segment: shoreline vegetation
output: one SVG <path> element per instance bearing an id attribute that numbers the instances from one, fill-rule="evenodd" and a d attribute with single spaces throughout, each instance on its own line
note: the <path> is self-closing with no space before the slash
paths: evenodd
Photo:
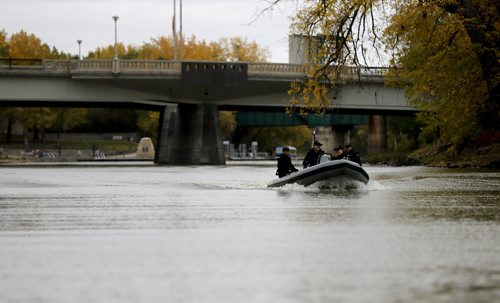
<path id="1" fill-rule="evenodd" d="M 393 166 L 411 166 L 418 165 L 432 167 L 455 168 L 479 168 L 500 169 L 500 143 L 496 143 L 476 148 L 466 148 L 461 151 L 456 153 L 452 153 L 448 151 L 449 145 L 428 145 L 413 151 L 403 152 L 396 152 L 390 151 L 376 154 L 362 155 L 362 159 L 364 163 Z M 61 150 L 61 156 L 57 157 L 41 159 L 27 153 L 23 153 L 24 149 L 22 144 L 16 144 L 2 145 L 2 151 L 0 154 L 0 165 L 5 164 L 10 164 L 35 162 L 48 162 L 61 161 L 65 162 L 78 161 L 78 159 L 91 159 L 92 148 L 113 156 L 124 155 L 134 153 L 137 147 L 137 143 L 129 142 L 95 141 L 81 142 L 83 141 L 76 141 L 74 142 L 65 142 L 64 146 Z M 48 143 L 42 147 L 42 151 L 47 155 L 53 155 L 58 153 L 55 144 Z M 76 157 L 79 150 L 81 157 Z"/>
<path id="2" fill-rule="evenodd" d="M 500 169 L 500 143 L 497 143 L 477 148 L 468 148 L 456 153 L 452 153 L 448 151 L 449 145 L 437 145 L 437 144 L 425 146 L 414 151 L 406 152 L 387 152 L 378 154 L 366 155 L 362 158 L 365 163 L 386 165 L 393 166 L 403 166 L 420 165 L 430 167 L 457 168 L 479 168 Z"/>

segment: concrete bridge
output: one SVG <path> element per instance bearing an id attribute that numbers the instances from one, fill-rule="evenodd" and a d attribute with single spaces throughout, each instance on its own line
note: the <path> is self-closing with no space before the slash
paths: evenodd
<path id="1" fill-rule="evenodd" d="M 226 62 L 182 62 L 143 60 L 40 60 L 36 65 L 0 65 L 0 106 L 53 106 L 76 107 L 134 107 L 161 111 L 158 144 L 155 162 L 159 163 L 178 164 L 224 164 L 224 158 L 217 109 L 245 111 L 283 111 L 287 103 L 287 92 L 291 82 L 305 78 L 308 71 L 306 66 L 290 64 Z M 409 106 L 402 90 L 384 86 L 384 75 L 387 70 L 383 68 L 345 68 L 342 72 L 343 85 L 336 94 L 333 110 L 337 113 L 369 114 L 373 138 L 385 134 L 383 114 L 402 114 L 414 112 L 414 108 Z M 384 143 L 382 138 L 371 143 L 375 150 Z"/>

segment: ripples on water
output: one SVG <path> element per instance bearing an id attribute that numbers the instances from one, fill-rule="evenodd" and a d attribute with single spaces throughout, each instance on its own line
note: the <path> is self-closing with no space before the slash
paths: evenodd
<path id="1" fill-rule="evenodd" d="M 150 165 L 9 167 L 0 167 L 0 302 L 493 302 L 500 297 L 500 211 L 500 173 L 491 171 L 449 170 L 415 167 L 399 168 L 366 166 L 371 179 L 370 184 L 350 183 L 334 187 L 322 184 L 305 187 L 297 185 L 268 189 L 267 184 L 274 176 L 274 162 L 255 165 L 240 163 L 221 167 L 159 167 Z"/>

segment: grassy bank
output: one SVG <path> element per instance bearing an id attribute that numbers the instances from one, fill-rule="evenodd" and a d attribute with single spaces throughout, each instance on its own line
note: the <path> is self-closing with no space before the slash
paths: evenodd
<path id="1" fill-rule="evenodd" d="M 487 168 L 500 169 L 500 144 L 493 144 L 491 145 L 482 147 L 465 149 L 456 153 L 452 153 L 447 150 L 449 146 L 443 145 L 432 145 L 426 146 L 415 151 L 405 153 L 403 152 L 388 152 L 363 156 L 363 161 L 367 163 L 376 164 L 383 164 L 393 166 L 418 165 L 423 165 L 433 167 L 462 168 Z"/>

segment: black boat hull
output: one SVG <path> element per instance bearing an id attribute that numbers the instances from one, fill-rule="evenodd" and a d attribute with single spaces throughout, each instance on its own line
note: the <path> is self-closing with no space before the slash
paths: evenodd
<path id="1" fill-rule="evenodd" d="M 300 171 L 272 181 L 268 184 L 268 187 L 279 187 L 288 184 L 294 183 L 307 186 L 319 181 L 326 181 L 336 183 L 342 180 L 353 180 L 365 183 L 368 183 L 369 177 L 365 170 L 361 166 L 354 162 L 347 160 L 335 160 L 326 162 L 310 167 L 304 169 Z"/>

